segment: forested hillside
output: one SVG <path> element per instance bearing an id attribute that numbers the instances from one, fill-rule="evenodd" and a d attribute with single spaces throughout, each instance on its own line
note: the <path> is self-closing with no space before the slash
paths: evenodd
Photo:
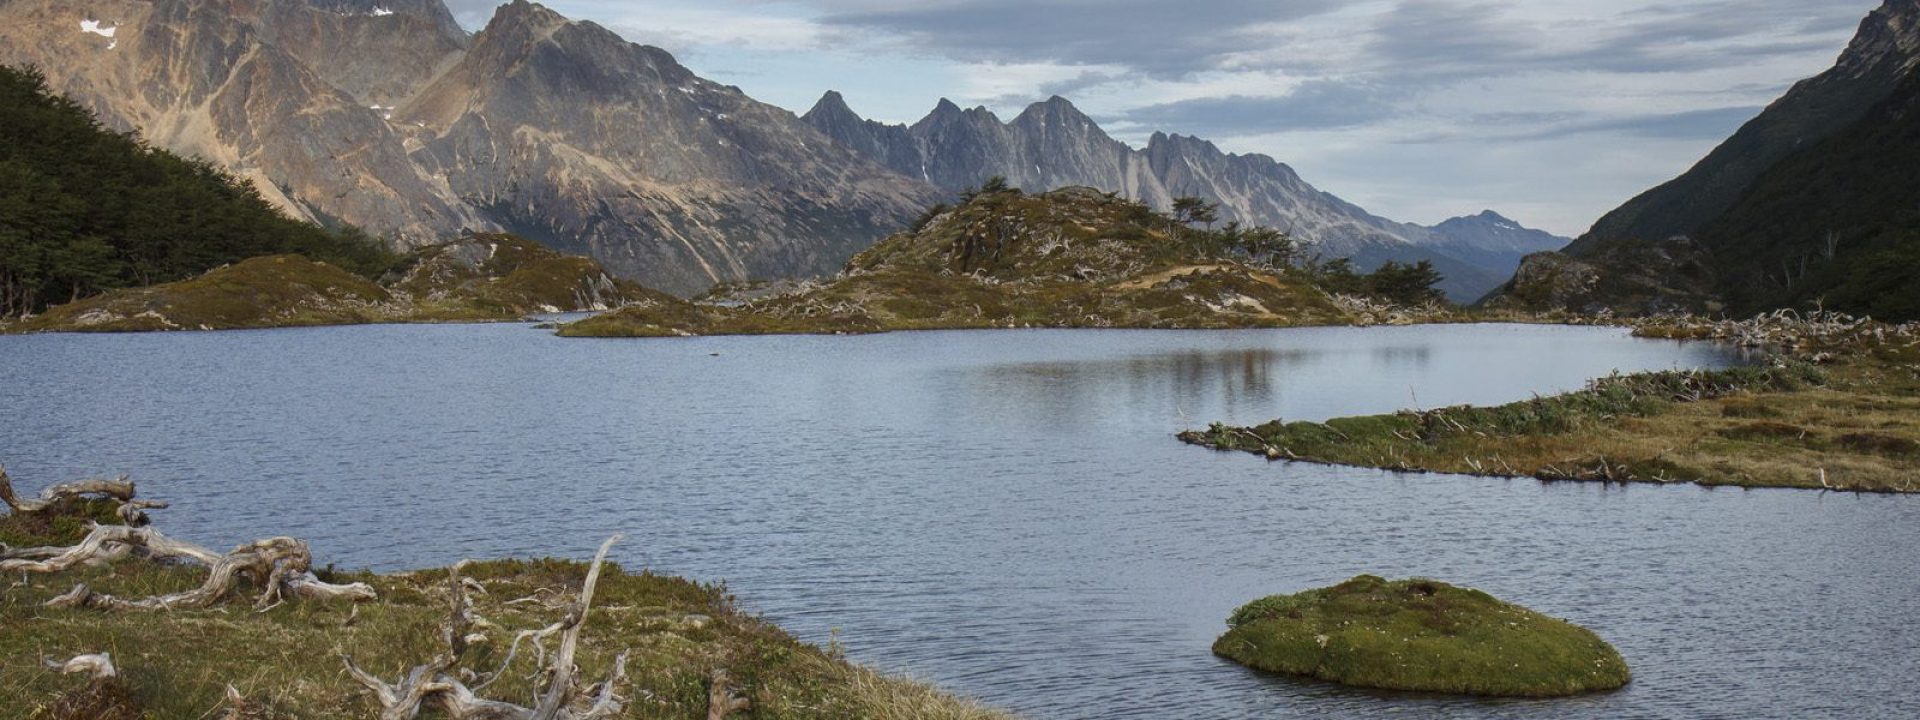
<path id="1" fill-rule="evenodd" d="M 249 185 L 206 162 L 181 157 L 145 145 L 139 138 L 107 129 L 77 103 L 50 92 L 38 70 L 0 66 L 0 318 L 17 316 L 109 290 L 185 279 L 227 263 L 261 255 L 297 253 L 373 279 L 391 267 L 398 258 L 381 243 L 352 227 L 329 229 L 294 220 L 279 213 Z"/>
<path id="2" fill-rule="evenodd" d="M 1700 232 L 1702 239 L 1721 261 L 1721 282 L 1730 305 L 1740 311 L 1821 304 L 1829 308 L 1890 319 L 1920 319 L 1920 73 L 1865 117 L 1820 143 L 1793 154 L 1761 176 L 1738 204 Z"/>

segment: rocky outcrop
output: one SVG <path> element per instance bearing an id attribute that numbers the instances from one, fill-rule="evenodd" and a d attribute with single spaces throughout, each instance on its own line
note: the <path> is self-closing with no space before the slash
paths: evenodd
<path id="1" fill-rule="evenodd" d="M 608 310 L 634 303 L 681 302 L 671 296 L 616 278 L 591 259 L 563 254 L 517 236 L 490 232 L 413 250 L 377 283 L 334 266 L 297 255 L 266 255 L 219 267 L 189 279 L 139 288 L 116 290 L 55 307 L 42 314 L 0 326 L 0 333 L 77 332 L 120 332 L 246 329 L 374 323 L 475 322 L 516 320 L 535 314 Z"/>
<path id="2" fill-rule="evenodd" d="M 913 230 L 893 235 L 858 255 L 831 281 L 776 289 L 756 288 L 700 302 L 641 302 L 561 327 L 562 336 L 629 337 L 700 334 L 853 333 L 935 329 L 1061 327 L 1216 329 L 1362 323 L 1369 319 L 1317 286 L 1315 278 L 1297 268 L 1275 267 L 1230 237 L 1185 226 L 1138 203 L 1093 188 L 1072 187 L 1036 194 L 1013 190 L 978 193 L 962 205 L 930 217 Z"/>
<path id="3" fill-rule="evenodd" d="M 1560 252 L 1543 252 L 1525 256 L 1513 278 L 1490 296 L 1485 304 L 1491 308 L 1536 311 L 1566 310 L 1587 314 L 1610 312 L 1631 315 L 1647 315 L 1674 312 L 1717 312 L 1723 308 L 1711 290 L 1717 283 L 1712 255 L 1690 239 L 1678 235 L 1663 242 L 1622 241 L 1605 244 L 1598 251 L 1578 257 Z"/>

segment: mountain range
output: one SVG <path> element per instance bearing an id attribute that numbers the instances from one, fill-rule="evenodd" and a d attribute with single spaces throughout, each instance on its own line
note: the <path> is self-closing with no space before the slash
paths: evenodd
<path id="1" fill-rule="evenodd" d="M 1035 104 L 1011 123 L 943 101 L 926 119 L 907 127 L 861 120 L 835 92 L 802 117 L 696 75 L 663 50 L 628 42 L 595 23 L 573 21 L 527 0 L 502 5 L 482 30 L 468 34 L 440 0 L 12 0 L 0 4 L 0 63 L 38 66 L 54 89 L 78 100 L 112 127 L 138 132 L 153 145 L 206 159 L 250 181 L 284 212 L 325 225 L 353 224 L 412 248 L 468 231 L 509 231 L 598 260 L 612 272 L 673 293 L 691 294 L 718 282 L 831 274 L 856 252 L 909 223 L 931 205 L 996 175 L 1028 190 L 1087 185 L 1164 208 L 1177 195 L 1219 201 L 1223 219 L 1288 229 L 1324 258 L 1351 257 L 1364 269 L 1388 261 L 1430 260 L 1449 278 L 1444 287 L 1455 299 L 1478 296 L 1508 275 L 1524 254 L 1566 243 L 1543 233 L 1505 233 L 1499 220 L 1465 218 L 1432 228 L 1386 220 L 1311 186 L 1289 167 L 1265 156 L 1228 154 L 1199 138 L 1157 133 L 1140 149 L 1118 142 L 1063 98 Z"/>
<path id="2" fill-rule="evenodd" d="M 1448 279 L 1441 286 L 1455 297 L 1471 299 L 1505 279 L 1525 254 L 1563 247 L 1570 239 L 1524 228 L 1492 212 L 1427 227 L 1384 219 L 1305 182 L 1294 169 L 1265 155 L 1226 153 L 1205 139 L 1155 132 L 1139 150 L 1111 137 L 1067 99 L 1058 96 L 1033 104 L 1008 123 L 984 107 L 965 109 L 943 98 L 928 116 L 910 125 L 880 123 L 857 115 L 839 92 L 828 91 L 802 118 L 826 135 L 899 173 L 931 183 L 952 194 L 999 175 L 1012 186 L 1038 192 L 1070 186 L 1096 187 L 1166 210 L 1175 197 L 1192 196 L 1219 203 L 1221 220 L 1283 229 L 1310 244 L 1310 253 L 1329 259 L 1346 257 L 1367 270 L 1387 261 L 1432 261 Z"/>
<path id="3" fill-rule="evenodd" d="M 1613 310 L 1633 313 L 1678 310 L 1748 313 L 1780 307 L 1824 307 L 1892 319 L 1920 317 L 1920 71 L 1920 0 L 1888 0 L 1866 17 L 1832 68 L 1793 87 L 1684 174 L 1633 199 L 1608 215 L 1563 251 L 1532 256 L 1493 300 L 1541 309 Z"/>

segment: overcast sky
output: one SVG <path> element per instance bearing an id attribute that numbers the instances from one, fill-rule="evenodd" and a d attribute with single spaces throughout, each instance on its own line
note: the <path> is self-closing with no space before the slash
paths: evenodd
<path id="1" fill-rule="evenodd" d="M 1070 98 L 1118 139 L 1138 144 L 1155 130 L 1206 137 L 1229 151 L 1265 153 L 1294 166 L 1310 183 L 1392 219 L 1427 223 L 1491 208 L 1533 226 L 1573 236 L 1629 197 L 1683 171 L 1795 81 L 1827 69 L 1877 0 L 1367 0 L 553 0 L 546 4 L 571 17 L 596 21 L 634 41 L 665 47 L 703 77 L 742 87 L 756 98 L 803 113 L 827 89 L 841 90 L 857 113 L 885 121 L 917 121 L 943 96 L 966 106 L 986 105 L 1008 120 L 1027 104 L 1057 94 Z M 482 28 L 497 0 L 449 0 L 463 25 Z"/>

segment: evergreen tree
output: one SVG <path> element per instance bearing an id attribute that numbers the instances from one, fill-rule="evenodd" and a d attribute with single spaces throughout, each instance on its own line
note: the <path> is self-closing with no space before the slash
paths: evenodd
<path id="1" fill-rule="evenodd" d="M 134 136 L 111 131 L 73 100 L 49 92 L 43 75 L 35 69 L 0 67 L 0 317 L 20 315 L 108 290 L 179 280 L 231 262 L 266 254 L 299 253 L 373 278 L 392 266 L 398 257 L 382 243 L 353 228 L 330 230 L 283 216 L 249 184 L 204 161 L 187 159 L 145 145 Z"/>

